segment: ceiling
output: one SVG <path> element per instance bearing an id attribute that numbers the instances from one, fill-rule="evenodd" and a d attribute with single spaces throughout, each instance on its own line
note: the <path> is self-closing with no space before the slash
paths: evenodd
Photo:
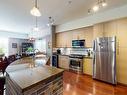
<path id="1" fill-rule="evenodd" d="M 89 8 L 90 8 L 95 4 L 97 0 L 71 0 L 73 2 L 69 3 L 68 2 L 69 0 L 39 0 L 39 8 L 42 14 L 42 16 L 38 18 L 38 25 L 40 28 L 41 29 L 48 27 L 47 25 L 49 16 L 53 17 L 55 21 L 55 25 L 63 24 L 64 23 L 80 18 L 87 16 L 89 16 L 87 12 Z M 5 31 L 16 32 L 20 33 L 24 33 L 28 34 L 32 29 L 35 25 L 35 17 L 34 17 L 30 14 L 30 10 L 31 10 L 34 4 L 33 0 L 0 0 L 0 30 Z M 119 7 L 124 5 L 127 4 L 127 0 L 107 0 L 108 6 L 102 10 L 100 11 L 110 10 L 108 9 Z"/>

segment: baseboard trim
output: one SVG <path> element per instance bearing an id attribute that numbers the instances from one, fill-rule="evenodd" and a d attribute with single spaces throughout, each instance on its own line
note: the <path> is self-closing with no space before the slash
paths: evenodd
<path id="1" fill-rule="evenodd" d="M 127 87 L 127 84 L 122 83 L 118 82 L 117 81 L 116 87 L 118 85 Z M 90 75 L 85 73 L 81 74 L 89 77 L 92 78 L 92 75 Z M 69 70 L 64 70 L 67 71 L 71 71 Z"/>
<path id="2" fill-rule="evenodd" d="M 117 83 L 118 85 L 125 86 L 127 87 L 127 84 L 122 83 L 118 82 Z"/>
<path id="3" fill-rule="evenodd" d="M 83 75 L 87 76 L 91 78 L 92 78 L 92 75 L 87 74 L 83 73 Z"/>
<path id="4" fill-rule="evenodd" d="M 127 87 L 127 84 L 122 83 L 118 82 L 117 81 L 117 85 L 119 85 Z M 91 78 L 92 78 L 92 75 L 87 74 L 83 73 L 83 75 L 85 75 Z"/>

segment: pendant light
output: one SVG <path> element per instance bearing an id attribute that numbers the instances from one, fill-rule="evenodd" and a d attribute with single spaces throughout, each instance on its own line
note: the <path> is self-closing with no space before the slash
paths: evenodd
<path id="1" fill-rule="evenodd" d="M 47 26 L 52 26 L 54 23 L 54 19 L 51 17 L 47 18 L 49 19 L 49 24 L 48 22 Z"/>
<path id="2" fill-rule="evenodd" d="M 38 25 L 38 21 L 36 16 L 35 19 L 35 27 L 33 29 L 34 32 L 38 32 L 39 30 Z"/>
<path id="3" fill-rule="evenodd" d="M 29 35 L 29 40 L 30 42 L 34 42 L 35 40 L 35 32 L 36 34 L 39 30 L 38 25 L 38 21 L 36 16 L 35 18 L 35 27 L 33 28 L 32 29 L 31 33 Z"/>
<path id="4" fill-rule="evenodd" d="M 33 16 L 40 17 L 41 15 L 41 14 L 37 5 L 38 4 L 37 0 L 35 0 L 35 4 L 33 8 L 32 8 L 30 12 Z"/>

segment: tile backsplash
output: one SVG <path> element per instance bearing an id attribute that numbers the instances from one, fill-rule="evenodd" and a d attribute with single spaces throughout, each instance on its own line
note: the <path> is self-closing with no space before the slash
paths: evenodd
<path id="1" fill-rule="evenodd" d="M 91 55 L 93 51 L 93 49 L 92 48 L 53 48 L 53 52 L 56 52 L 58 50 L 56 49 L 60 49 L 61 50 L 61 54 L 66 55 L 75 54 L 84 55 L 88 56 L 90 54 Z"/>

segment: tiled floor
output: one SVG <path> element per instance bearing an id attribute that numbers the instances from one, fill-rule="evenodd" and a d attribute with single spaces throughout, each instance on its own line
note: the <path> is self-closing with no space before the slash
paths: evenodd
<path id="1" fill-rule="evenodd" d="M 65 71 L 64 74 L 64 95 L 127 95 L 127 87 L 121 86 L 120 85 L 114 86 L 109 84 L 94 80 L 90 77 L 85 75 L 79 75 L 71 72 Z"/>

